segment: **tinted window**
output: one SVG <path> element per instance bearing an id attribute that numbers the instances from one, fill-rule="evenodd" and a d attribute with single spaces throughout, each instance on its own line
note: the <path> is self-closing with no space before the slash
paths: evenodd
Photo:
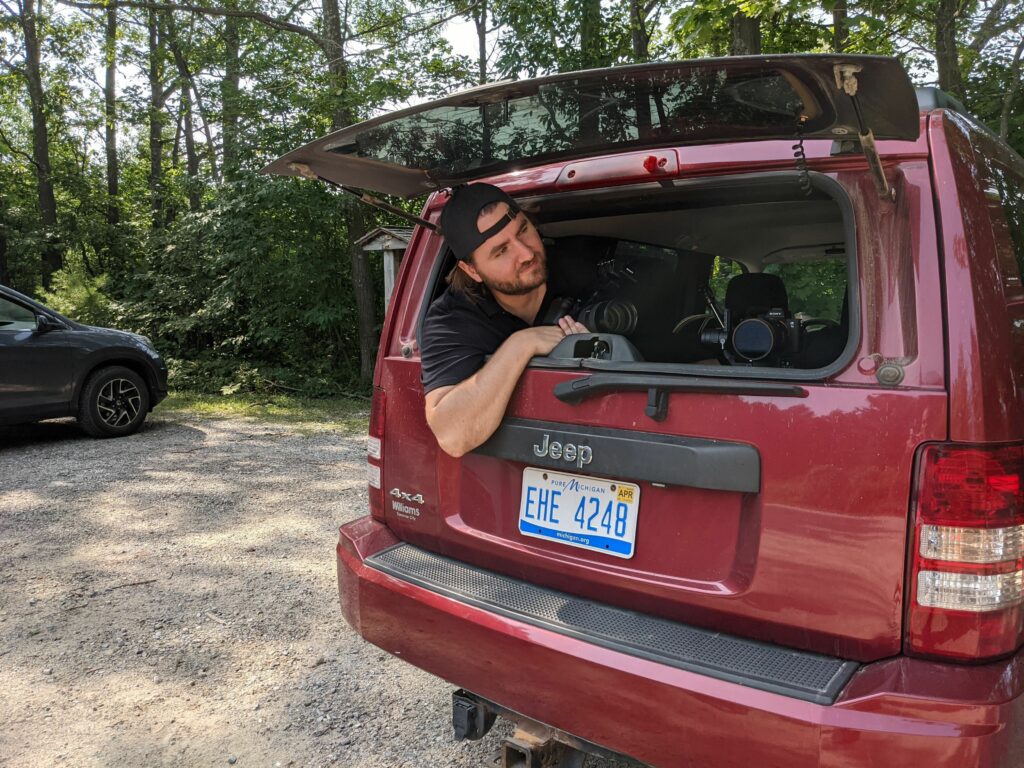
<path id="1" fill-rule="evenodd" d="M 35 316 L 33 312 L 26 308 L 0 296 L 0 330 L 29 330 L 35 328 Z"/>
<path id="2" fill-rule="evenodd" d="M 429 173 L 444 178 L 526 158 L 554 158 L 562 154 L 615 147 L 625 149 L 651 141 L 713 139 L 734 133 L 736 126 L 744 126 L 744 137 L 794 135 L 800 123 L 808 133 L 831 124 L 835 117 L 827 97 L 775 69 L 760 67 L 741 72 L 733 70 L 680 66 L 640 72 L 611 70 L 600 78 L 543 83 L 524 83 L 520 93 L 511 92 L 499 102 L 484 96 L 476 103 L 471 97 L 457 104 L 445 104 L 365 129 L 346 144 L 332 148 L 331 152 L 368 158 L 391 164 L 424 169 Z"/>
<path id="3" fill-rule="evenodd" d="M 1017 277 L 1024 276 L 1024 178 L 1017 172 L 997 161 L 990 163 L 991 180 L 999 197 L 1005 222 L 993 221 L 998 239 L 999 229 L 1005 227 L 1012 243 L 1019 274 Z"/>

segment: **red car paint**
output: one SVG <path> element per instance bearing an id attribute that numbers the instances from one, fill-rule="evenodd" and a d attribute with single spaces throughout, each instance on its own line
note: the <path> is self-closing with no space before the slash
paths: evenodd
<path id="1" fill-rule="evenodd" d="M 634 559 L 618 563 L 596 553 L 520 536 L 517 527 L 522 466 L 476 453 L 455 460 L 440 450 L 424 419 L 416 331 L 442 245 L 440 236 L 419 227 L 406 254 L 381 339 L 374 384 L 387 394 L 382 488 L 417 489 L 425 498 L 414 517 L 387 506 L 379 519 L 364 518 L 342 528 L 338 552 L 339 589 L 346 618 L 367 640 L 467 690 L 581 738 L 658 766 L 869 766 L 901 764 L 1024 767 L 1024 654 L 1019 650 L 974 666 L 904 656 L 911 496 L 918 448 L 932 442 L 999 443 L 1024 439 L 1021 378 L 1024 374 L 1024 287 L 1010 279 L 1005 232 L 994 230 L 978 156 L 1003 149 L 958 115 L 937 111 L 924 115 L 917 142 L 878 142 L 896 202 L 881 201 L 861 156 L 831 156 L 828 142 L 807 142 L 809 167 L 837 181 L 849 198 L 857 223 L 861 329 L 858 348 L 847 367 L 824 380 L 803 382 L 805 397 L 673 393 L 665 421 L 644 419 L 645 392 L 622 392 L 570 405 L 550 396 L 556 383 L 584 375 L 580 370 L 528 369 L 509 404 L 508 417 L 750 443 L 760 450 L 763 478 L 761 494 L 644 485 Z M 401 541 L 480 568 L 586 599 L 758 641 L 864 662 L 833 705 L 815 704 L 673 668 L 490 613 L 368 568 L 364 559 Z M 696 179 L 793 168 L 790 143 L 770 141 L 662 150 L 667 176 Z M 635 181 L 619 156 L 539 167 L 491 179 L 521 199 Z M 903 376 L 896 386 L 879 386 L 878 368 L 896 362 Z M 436 222 L 445 195 L 431 198 L 422 215 Z"/>

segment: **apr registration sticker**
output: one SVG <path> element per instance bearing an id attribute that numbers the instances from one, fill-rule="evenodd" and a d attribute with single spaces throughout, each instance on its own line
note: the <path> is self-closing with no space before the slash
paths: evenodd
<path id="1" fill-rule="evenodd" d="M 627 559 L 633 557 L 640 487 L 632 484 L 527 467 L 524 471 L 519 522 L 519 530 L 523 535 L 550 540 Z"/>

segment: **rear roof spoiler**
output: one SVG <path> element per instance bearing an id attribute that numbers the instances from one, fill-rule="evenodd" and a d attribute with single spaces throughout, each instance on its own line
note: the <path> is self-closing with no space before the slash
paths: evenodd
<path id="1" fill-rule="evenodd" d="M 920 111 L 929 111 L 937 109 L 946 109 L 967 115 L 971 114 L 963 103 L 943 90 L 935 87 L 919 87 L 915 89 L 918 105 Z"/>

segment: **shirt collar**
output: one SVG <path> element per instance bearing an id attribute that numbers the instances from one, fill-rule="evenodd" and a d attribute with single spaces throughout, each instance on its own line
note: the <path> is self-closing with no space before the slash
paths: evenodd
<path id="1" fill-rule="evenodd" d="M 490 318 L 492 318 L 506 311 L 498 303 L 489 290 L 484 289 L 479 301 L 478 305 L 485 314 Z"/>

